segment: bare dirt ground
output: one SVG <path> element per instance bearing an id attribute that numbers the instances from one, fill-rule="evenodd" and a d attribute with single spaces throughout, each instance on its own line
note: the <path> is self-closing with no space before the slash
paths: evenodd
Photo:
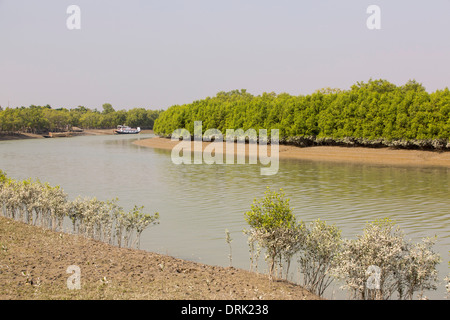
<path id="1" fill-rule="evenodd" d="M 411 150 L 384 148 L 377 149 L 358 147 L 319 146 L 302 148 L 293 146 L 279 145 L 279 159 L 293 159 L 323 161 L 330 161 L 344 163 L 358 163 L 384 165 L 421 166 L 446 167 L 450 168 L 450 152 Z M 172 150 L 179 142 L 164 138 L 157 137 L 149 139 L 141 140 L 134 142 L 137 145 L 153 148 Z M 226 154 L 226 143 L 218 143 L 215 152 Z M 202 151 L 211 144 L 210 148 L 213 148 L 214 143 L 204 142 L 202 145 Z M 252 154 L 247 143 L 244 151 L 246 155 Z M 235 143 L 234 153 L 238 155 L 238 150 Z M 270 155 L 271 146 L 268 146 L 268 155 Z M 190 149 L 194 150 L 193 142 Z"/>
<path id="2" fill-rule="evenodd" d="M 117 247 L 75 235 L 55 232 L 5 218 L 0 217 L 0 300 L 27 300 L 67 299 L 100 300 L 108 299 L 135 300 L 253 300 L 257 299 L 272 300 L 315 300 L 320 299 L 297 285 L 283 281 L 269 282 L 267 275 L 259 274 L 240 269 L 205 265 L 145 251 Z M 67 268 L 73 264 L 80 268 L 81 290 L 68 290 L 67 281 L 71 274 L 67 273 Z"/>

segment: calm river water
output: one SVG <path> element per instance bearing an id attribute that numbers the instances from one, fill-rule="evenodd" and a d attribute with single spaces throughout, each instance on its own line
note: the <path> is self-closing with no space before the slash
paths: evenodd
<path id="1" fill-rule="evenodd" d="M 438 242 L 434 248 L 441 254 L 442 261 L 439 267 L 439 278 L 441 282 L 437 291 L 425 292 L 430 299 L 445 299 L 445 285 L 443 280 L 449 272 L 448 264 L 450 245 L 450 169 L 329 163 L 323 162 L 292 160 L 281 160 L 278 174 L 271 176 L 261 176 L 259 165 L 176 165 L 171 162 L 170 151 L 145 148 L 134 145 L 131 141 L 153 137 L 142 133 L 138 136 L 90 136 L 70 138 L 6 141 L 0 142 L 0 169 L 15 179 L 38 178 L 51 184 L 62 186 L 72 200 L 77 196 L 95 196 L 103 201 L 118 197 L 121 205 L 128 210 L 135 205 L 144 206 L 149 213 L 159 212 L 161 224 L 146 230 L 142 236 L 141 249 L 166 254 L 207 264 L 229 266 L 229 247 L 225 240 L 225 228 L 230 231 L 232 239 L 232 266 L 248 269 L 250 264 L 247 240 L 242 231 L 246 227 L 244 212 L 249 210 L 254 198 L 263 196 L 267 185 L 273 190 L 283 188 L 298 219 L 308 223 L 318 218 L 341 227 L 344 238 L 352 238 L 361 233 L 367 221 L 387 217 L 396 221 L 408 238 L 418 241 L 423 237 L 438 235 Z M 326 298 L 346 297 L 336 286 L 325 294 Z M 266 268 L 262 260 L 259 269 L 262 273 Z M 292 281 L 298 278 L 294 273 Z"/>

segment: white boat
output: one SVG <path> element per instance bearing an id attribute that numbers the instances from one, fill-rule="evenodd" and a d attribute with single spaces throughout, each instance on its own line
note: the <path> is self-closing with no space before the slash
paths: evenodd
<path id="1" fill-rule="evenodd" d="M 141 130 L 140 127 L 134 128 L 128 127 L 130 126 L 125 126 L 119 125 L 115 131 L 115 133 L 120 134 L 136 134 L 140 133 Z"/>

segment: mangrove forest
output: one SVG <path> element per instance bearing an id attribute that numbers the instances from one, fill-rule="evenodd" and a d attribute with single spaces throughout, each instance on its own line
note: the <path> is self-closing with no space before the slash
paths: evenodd
<path id="1" fill-rule="evenodd" d="M 279 129 L 280 143 L 302 146 L 317 145 L 358 145 L 374 147 L 382 147 L 386 146 L 427 149 L 450 149 L 450 90 L 446 88 L 429 94 L 421 84 L 412 79 L 400 87 L 385 80 L 370 80 L 366 82 L 357 82 L 349 90 L 333 89 L 322 89 L 308 95 L 295 96 L 285 93 L 265 93 L 255 96 L 244 90 L 235 90 L 228 92 L 220 92 L 214 97 L 210 97 L 187 104 L 173 106 L 161 113 L 154 126 L 155 133 L 169 137 L 174 130 L 183 128 L 193 132 L 195 121 L 202 121 L 203 132 L 209 129 L 217 129 L 224 133 L 226 129 L 253 129 L 257 131 L 261 129 Z"/>

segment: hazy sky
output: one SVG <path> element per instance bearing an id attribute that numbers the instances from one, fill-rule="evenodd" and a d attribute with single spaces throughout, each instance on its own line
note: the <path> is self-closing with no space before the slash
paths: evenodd
<path id="1" fill-rule="evenodd" d="M 118 110 L 136 107 L 163 108 L 213 96 L 218 92 L 244 88 L 256 95 L 265 92 L 308 94 L 324 87 L 347 89 L 356 82 L 382 78 L 401 86 L 411 78 L 421 82 L 429 92 L 450 86 L 450 0 L 417 1 L 313 0 L 309 1 L 289 0 L 187 0 L 183 1 L 109 0 L 72 1 L 58 0 L 0 0 L 0 106 L 9 107 L 50 104 L 54 108 L 83 106 L 101 109 L 102 103 L 109 102 Z M 66 25 L 68 5 L 77 4 L 81 10 L 81 30 L 69 30 Z M 369 30 L 365 24 L 368 18 L 367 7 L 373 4 L 381 7 L 381 30 Z"/>

